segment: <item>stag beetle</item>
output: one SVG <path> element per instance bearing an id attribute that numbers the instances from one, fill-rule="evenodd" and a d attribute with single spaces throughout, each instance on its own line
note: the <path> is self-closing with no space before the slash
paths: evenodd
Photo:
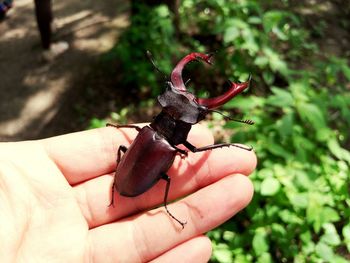
<path id="1" fill-rule="evenodd" d="M 215 144 L 197 148 L 186 140 L 192 126 L 204 119 L 207 114 L 216 110 L 213 109 L 224 104 L 236 95 L 240 93 L 249 86 L 250 79 L 243 83 L 234 83 L 230 82 L 230 87 L 228 91 L 218 97 L 210 98 L 198 98 L 187 90 L 182 78 L 182 71 L 185 65 L 192 61 L 201 60 L 211 65 L 211 60 L 212 54 L 194 53 L 190 53 L 178 62 L 171 74 L 170 81 L 166 82 L 166 89 L 164 93 L 158 96 L 158 101 L 163 110 L 154 119 L 150 124 L 142 128 L 135 125 L 121 125 L 107 124 L 117 128 L 132 128 L 138 131 L 138 135 L 128 149 L 124 144 L 120 146 L 117 153 L 117 166 L 112 187 L 112 196 L 110 206 L 114 204 L 114 191 L 116 190 L 120 195 L 128 197 L 134 197 L 140 195 L 148 190 L 161 179 L 165 180 L 166 184 L 164 198 L 164 206 L 168 214 L 184 228 L 185 222 L 180 221 L 168 210 L 167 203 L 168 196 L 171 180 L 167 173 L 175 158 L 176 154 L 187 155 L 187 151 L 176 147 L 181 144 L 192 152 L 200 152 L 228 146 L 235 146 L 249 151 L 253 149 L 230 143 Z M 245 123 L 250 125 L 254 123 L 249 120 L 238 120 L 223 116 L 229 119 Z M 158 71 L 159 70 L 151 58 L 151 61 Z"/>

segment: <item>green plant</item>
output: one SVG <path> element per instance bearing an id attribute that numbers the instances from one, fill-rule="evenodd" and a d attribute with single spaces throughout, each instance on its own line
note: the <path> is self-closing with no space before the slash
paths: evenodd
<path id="1" fill-rule="evenodd" d="M 153 8 L 141 3 L 136 4 L 136 14 L 131 17 L 131 24 L 128 30 L 122 35 L 117 44 L 111 51 L 104 56 L 105 59 L 109 59 L 117 60 L 120 64 L 123 75 L 120 85 L 136 90 L 149 91 L 154 95 L 159 94 L 160 90 L 154 70 L 150 62 L 145 55 L 148 49 L 157 59 L 157 64 L 166 72 L 170 72 L 172 66 L 170 54 L 175 54 L 178 48 L 175 38 L 174 28 L 172 24 L 171 15 L 168 9 L 164 4 Z"/>
<path id="2" fill-rule="evenodd" d="M 176 38 L 171 21 L 172 15 L 164 4 L 155 8 L 140 7 L 140 12 L 132 19 L 131 26 L 108 57 L 120 60 L 124 70 L 124 80 L 127 86 L 131 83 L 139 89 L 148 89 L 154 96 L 160 92 L 161 86 L 157 85 L 152 68 L 144 55 L 145 50 L 152 50 L 161 68 L 168 73 L 182 52 L 217 50 L 215 65 L 229 79 L 246 79 L 250 73 L 254 76 L 250 96 L 240 96 L 226 104 L 226 110 L 235 114 L 242 112 L 257 123 L 252 127 L 243 127 L 236 123 L 227 123 L 225 128 L 233 131 L 232 141 L 253 145 L 259 160 L 257 170 L 251 177 L 255 186 L 255 195 L 251 204 L 236 217 L 208 234 L 214 242 L 213 262 L 347 262 L 350 258 L 350 208 L 349 183 L 350 165 L 349 138 L 350 116 L 350 70 L 348 59 L 322 54 L 317 43 L 312 40 L 311 35 L 324 35 L 325 24 L 313 27 L 317 32 L 311 32 L 299 15 L 292 11 L 292 7 L 288 0 L 279 2 L 269 1 L 267 5 L 255 0 L 231 1 L 215 0 L 205 1 L 183 0 L 180 9 L 180 23 L 181 38 Z M 205 83 L 217 84 L 221 80 L 201 75 L 199 79 Z"/>
<path id="3" fill-rule="evenodd" d="M 234 133 L 232 141 L 241 141 L 253 145 L 259 158 L 258 170 L 252 176 L 256 191 L 252 204 L 238 217 L 219 228 L 209 233 L 214 245 L 213 262 L 346 262 L 350 252 L 348 237 L 350 206 L 349 186 L 350 162 L 350 152 L 339 145 L 349 142 L 349 123 L 350 93 L 344 87 L 350 79 L 348 61 L 334 57 L 328 59 L 312 55 L 318 51 L 317 44 L 311 44 L 308 32 L 302 28 L 302 22 L 290 11 L 264 10 L 263 6 L 254 1 L 231 2 L 219 1 L 209 1 L 203 12 L 208 14 L 205 32 L 215 32 L 221 39 L 222 48 L 226 51 L 226 59 L 232 63 L 224 64 L 228 71 L 240 75 L 246 72 L 253 72 L 255 82 L 252 87 L 262 89 L 265 96 L 251 95 L 245 98 L 236 98 L 226 105 L 227 110 L 238 108 L 252 117 L 256 124 L 253 128 L 241 128 Z M 188 0 L 183 12 L 187 13 L 196 12 L 203 6 Z M 236 129 L 237 124 L 228 123 L 225 128 Z M 188 23 L 202 25 L 203 21 L 194 22 L 192 16 Z"/>

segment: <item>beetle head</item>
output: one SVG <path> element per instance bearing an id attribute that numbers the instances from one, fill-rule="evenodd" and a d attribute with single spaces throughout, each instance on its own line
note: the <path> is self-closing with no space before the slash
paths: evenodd
<path id="1" fill-rule="evenodd" d="M 168 113 L 175 120 L 180 120 L 190 124 L 194 124 L 204 119 L 209 109 L 205 106 L 201 105 L 196 102 L 196 97 L 191 93 L 187 91 L 180 90 L 174 87 L 174 86 L 171 82 L 167 82 L 167 87 L 166 91 L 162 94 L 158 96 L 158 100 L 164 111 Z"/>
<path id="2" fill-rule="evenodd" d="M 233 83 L 229 81 L 230 87 L 228 91 L 218 97 L 210 98 L 198 98 L 193 94 L 187 90 L 182 78 L 182 71 L 186 64 L 194 60 L 202 60 L 208 64 L 212 64 L 211 62 L 212 54 L 192 53 L 184 57 L 175 67 L 171 74 L 171 82 L 167 82 L 167 90 L 157 98 L 159 102 L 165 112 L 170 115 L 173 119 L 182 121 L 190 124 L 194 124 L 204 119 L 206 115 L 214 109 L 224 104 L 247 88 L 249 87 L 250 78 L 247 82 L 241 83 Z"/>

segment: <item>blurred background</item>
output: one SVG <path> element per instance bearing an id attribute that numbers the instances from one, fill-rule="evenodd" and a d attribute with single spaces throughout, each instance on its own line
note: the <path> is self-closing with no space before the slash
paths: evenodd
<path id="1" fill-rule="evenodd" d="M 147 50 L 151 51 L 158 67 L 168 75 L 179 59 L 191 52 L 215 52 L 214 67 L 208 67 L 199 63 L 193 63 L 186 68 L 185 79 L 190 79 L 189 88 L 200 96 L 214 96 L 223 93 L 225 80 L 244 81 L 252 74 L 252 82 L 249 90 L 233 99 L 222 108 L 223 112 L 237 118 L 252 119 L 256 124 L 248 127 L 238 123 L 225 122 L 219 114 L 213 114 L 203 123 L 213 130 L 217 141 L 238 142 L 253 146 L 259 158 L 257 170 L 251 177 L 255 186 L 255 195 L 251 204 L 236 217 L 209 233 L 214 248 L 212 262 L 350 262 L 350 198 L 349 194 L 350 158 L 350 0 L 292 0 L 271 1 L 237 0 L 196 1 L 192 0 L 96 1 L 67 0 L 53 3 L 53 41 L 67 41 L 69 49 L 51 61 L 43 61 L 40 40 L 35 19 L 33 0 L 17 0 L 0 23 L 0 142 L 42 138 L 85 129 L 104 126 L 106 122 L 126 123 L 150 121 L 159 110 L 156 104 L 156 97 L 164 88 L 164 76 L 156 72 L 145 55 Z"/>

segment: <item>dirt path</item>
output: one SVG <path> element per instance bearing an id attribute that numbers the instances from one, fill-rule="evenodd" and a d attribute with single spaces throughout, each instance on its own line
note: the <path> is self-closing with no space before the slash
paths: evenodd
<path id="1" fill-rule="evenodd" d="M 119 94 L 126 91 L 114 89 L 118 82 L 117 77 L 118 71 L 114 65 L 102 65 L 98 62 L 102 54 L 109 50 L 116 43 L 118 38 L 129 23 L 128 19 L 129 3 L 125 0 L 95 1 L 90 0 L 84 1 L 73 0 L 61 1 L 54 1 L 54 14 L 57 27 L 56 39 L 67 41 L 70 45 L 70 49 L 64 54 L 51 63 L 43 63 L 40 58 L 41 52 L 39 37 L 35 22 L 33 0 L 14 0 L 15 6 L 10 12 L 8 19 L 0 23 L 0 141 L 31 139 L 41 138 L 87 128 L 86 120 L 82 120 L 85 111 L 86 119 L 91 118 L 92 114 L 102 118 L 115 109 L 115 98 L 110 98 L 115 94 L 129 106 L 126 97 Z M 324 32 L 313 37 L 325 54 L 335 54 L 344 58 L 349 58 L 349 8 L 340 4 L 341 0 L 323 1 L 321 5 L 305 1 L 306 5 L 302 1 L 295 5 L 296 12 L 301 14 L 309 25 L 313 27 L 320 25 L 324 28 Z M 115 72 L 107 72 L 112 68 Z"/>
<path id="2" fill-rule="evenodd" d="M 84 79 L 99 56 L 108 50 L 115 44 L 116 40 L 128 23 L 128 11 L 129 7 L 127 1 L 120 0 L 100 1 L 80 1 L 76 0 L 54 1 L 53 6 L 57 31 L 55 35 L 55 39 L 67 41 L 70 46 L 68 51 L 51 63 L 44 63 L 41 59 L 41 51 L 39 37 L 35 21 L 33 0 L 17 0 L 7 19 L 0 23 L 0 141 L 7 141 L 39 138 L 49 135 L 54 135 L 54 132 L 45 132 L 46 127 L 50 126 L 65 105 L 64 103 L 76 87 L 77 80 Z"/>

